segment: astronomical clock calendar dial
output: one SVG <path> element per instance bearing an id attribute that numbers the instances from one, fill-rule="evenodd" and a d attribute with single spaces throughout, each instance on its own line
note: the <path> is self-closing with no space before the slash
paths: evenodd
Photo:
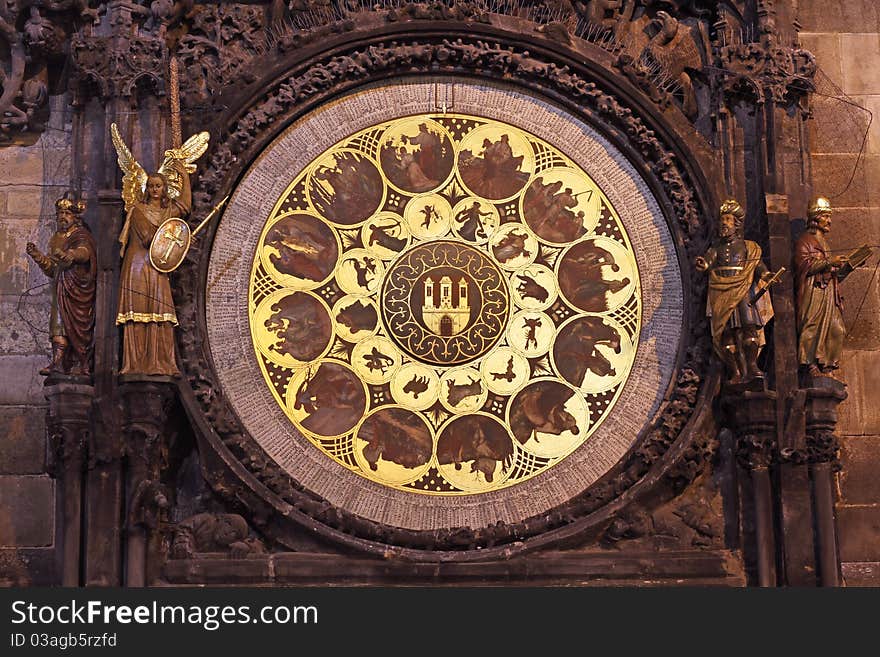
<path id="1" fill-rule="evenodd" d="M 336 142 L 293 175 L 262 227 L 253 257 L 247 294 L 249 331 L 264 382 L 285 418 L 323 457 L 379 485 L 419 495 L 453 496 L 481 494 L 514 486 L 551 469 L 588 441 L 613 410 L 636 359 L 642 318 L 642 287 L 631 240 L 607 192 L 559 148 L 513 124 L 472 115 L 426 113 L 377 123 Z"/>

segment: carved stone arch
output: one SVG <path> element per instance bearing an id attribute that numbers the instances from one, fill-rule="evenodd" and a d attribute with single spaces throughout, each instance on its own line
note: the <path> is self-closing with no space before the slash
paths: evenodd
<path id="1" fill-rule="evenodd" d="M 165 82 L 162 76 L 157 73 L 151 72 L 142 72 L 128 81 L 121 89 L 121 94 L 125 97 L 130 97 L 136 94 L 139 89 L 148 89 L 154 96 L 163 96 L 165 92 Z"/>
<path id="2" fill-rule="evenodd" d="M 77 104 L 84 104 L 95 97 L 103 99 L 107 98 L 111 95 L 110 85 L 106 78 L 94 71 L 85 71 L 82 75 L 77 78 L 72 89 L 73 102 Z"/>
<path id="3" fill-rule="evenodd" d="M 173 276 L 181 330 L 177 333 L 182 372 L 181 397 L 196 433 L 206 477 L 212 486 L 261 519 L 261 530 L 284 547 L 295 548 L 303 532 L 340 548 L 423 561 L 449 560 L 472 561 L 505 557 L 543 547 L 569 545 L 595 539 L 614 516 L 627 507 L 674 496 L 698 474 L 715 434 L 710 406 L 718 385 L 718 374 L 711 365 L 703 307 L 704 282 L 690 279 L 688 263 L 705 247 L 716 205 L 714 165 L 710 149 L 678 110 L 669 107 L 662 115 L 653 104 L 609 66 L 607 53 L 586 44 L 570 47 L 489 26 L 448 23 L 409 23 L 335 36 L 283 57 L 261 80 L 228 101 L 230 109 L 211 126 L 213 141 L 196 192 L 195 217 L 203 217 L 214 203 L 233 190 L 256 157 L 283 129 L 321 104 L 382 81 L 426 75 L 474 79 L 501 78 L 507 84 L 559 107 L 595 129 L 624 153 L 656 198 L 674 241 L 684 290 L 683 327 L 670 383 L 659 408 L 620 461 L 585 490 L 547 512 L 520 520 L 473 529 L 459 526 L 419 531 L 391 526 L 355 515 L 313 493 L 281 469 L 245 430 L 219 384 L 207 339 L 205 307 L 209 254 L 218 226 L 210 224 L 193 249 L 193 256 Z"/>

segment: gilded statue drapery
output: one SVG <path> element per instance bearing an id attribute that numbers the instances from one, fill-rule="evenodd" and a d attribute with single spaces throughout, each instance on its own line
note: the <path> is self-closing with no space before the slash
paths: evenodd
<path id="1" fill-rule="evenodd" d="M 843 318 L 843 304 L 839 289 L 839 280 L 848 272 L 843 257 L 833 256 L 825 238 L 831 227 L 831 207 L 825 199 L 820 199 L 811 206 L 807 231 L 800 236 L 795 245 L 795 261 L 797 292 L 798 357 L 800 365 L 809 368 L 814 375 L 830 372 L 838 367 L 846 331 Z"/>
<path id="2" fill-rule="evenodd" d="M 120 238 L 123 260 L 120 277 L 119 299 L 116 323 L 124 326 L 123 364 L 120 373 L 138 373 L 172 375 L 179 374 L 174 357 L 173 328 L 177 322 L 168 274 L 159 272 L 150 262 L 150 244 L 159 226 L 172 216 L 184 217 L 191 210 L 191 198 L 189 178 L 182 166 L 180 171 L 181 189 L 179 197 L 173 200 L 167 197 L 167 183 L 163 177 L 153 174 L 163 185 L 162 196 L 159 203 L 137 202 L 130 209 Z"/>

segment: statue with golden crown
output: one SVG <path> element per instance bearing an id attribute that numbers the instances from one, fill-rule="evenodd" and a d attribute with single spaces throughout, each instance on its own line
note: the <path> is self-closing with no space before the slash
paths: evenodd
<path id="1" fill-rule="evenodd" d="M 49 240 L 45 254 L 33 243 L 27 242 L 26 252 L 51 280 L 50 335 L 52 351 L 50 363 L 39 371 L 41 375 L 65 374 L 80 376 L 90 376 L 95 320 L 95 301 L 97 266 L 95 242 L 90 231 L 82 219 L 87 205 L 81 200 L 66 197 L 56 200 L 56 230 Z"/>

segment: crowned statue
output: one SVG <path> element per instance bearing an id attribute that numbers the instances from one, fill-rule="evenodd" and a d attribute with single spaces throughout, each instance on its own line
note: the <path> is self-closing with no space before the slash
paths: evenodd
<path id="1" fill-rule="evenodd" d="M 47 245 L 47 253 L 42 253 L 31 241 L 26 244 L 26 251 L 45 274 L 52 279 L 51 288 L 50 331 L 52 354 L 50 363 L 40 371 L 40 375 L 64 374 L 90 376 L 95 319 L 95 302 L 97 263 L 95 243 L 90 231 L 81 218 L 87 206 L 83 201 L 64 197 L 55 202 L 57 226 Z"/>
<path id="2" fill-rule="evenodd" d="M 111 127 L 111 136 L 118 155 L 118 163 L 123 172 L 122 195 L 125 204 L 126 218 L 120 237 L 122 263 L 116 324 L 123 326 L 123 360 L 120 374 L 141 374 L 179 376 L 174 349 L 173 327 L 178 324 L 168 273 L 157 268 L 151 256 L 151 247 L 160 228 L 169 221 L 180 227 L 192 208 L 189 175 L 195 172 L 194 162 L 206 151 L 209 139 L 208 132 L 201 132 L 189 138 L 182 146 L 165 151 L 163 162 L 156 172 L 148 174 L 134 158 L 113 123 Z"/>

